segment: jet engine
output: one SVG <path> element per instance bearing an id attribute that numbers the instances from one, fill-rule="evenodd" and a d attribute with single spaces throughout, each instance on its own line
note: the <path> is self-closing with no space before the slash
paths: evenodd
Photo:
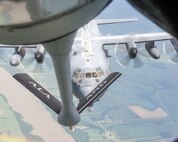
<path id="1" fill-rule="evenodd" d="M 37 62 L 37 63 L 42 64 L 44 60 L 46 51 L 42 45 L 38 45 L 37 48 L 37 50 L 34 54 L 35 58 Z"/>
<path id="2" fill-rule="evenodd" d="M 155 59 L 159 59 L 161 55 L 160 54 L 159 50 L 157 48 L 154 43 L 154 41 L 149 41 L 145 43 L 145 48 L 151 57 Z"/>
<path id="3" fill-rule="evenodd" d="M 19 47 L 14 49 L 16 50 L 15 51 L 10 59 L 10 63 L 12 66 L 16 66 L 20 64 L 26 53 L 26 52 L 25 48 Z"/>
<path id="4" fill-rule="evenodd" d="M 143 66 L 143 64 L 139 56 L 138 55 L 139 50 L 137 49 L 136 44 L 135 42 L 131 41 L 124 45 L 124 47 L 119 47 L 118 49 L 118 46 L 120 45 L 116 44 L 114 52 L 115 52 L 115 57 L 118 64 L 125 68 L 138 68 Z M 124 54 L 127 52 L 129 54 Z M 126 44 L 126 49 L 125 47 Z"/>
<path id="5" fill-rule="evenodd" d="M 137 55 L 138 51 L 136 47 L 136 44 L 133 42 L 128 42 L 130 43 L 126 44 L 127 49 L 130 59 L 134 59 Z"/>

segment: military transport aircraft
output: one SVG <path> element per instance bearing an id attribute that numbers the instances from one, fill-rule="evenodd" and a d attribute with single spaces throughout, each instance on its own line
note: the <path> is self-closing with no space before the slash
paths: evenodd
<path id="1" fill-rule="evenodd" d="M 137 50 L 136 43 L 145 42 L 145 49 L 153 59 L 159 59 L 160 55 L 159 51 L 154 44 L 155 41 L 166 40 L 173 40 L 173 37 L 166 33 L 154 33 L 144 34 L 128 35 L 106 36 L 102 36 L 100 31 L 98 25 L 105 24 L 110 24 L 128 22 L 133 22 L 138 20 L 136 19 L 96 19 L 98 20 L 93 20 L 79 29 L 73 44 L 72 49 L 70 53 L 71 73 L 72 87 L 74 95 L 79 99 L 79 103 L 77 107 L 78 112 L 81 113 L 87 107 L 89 111 L 93 111 L 93 104 L 98 101 L 101 96 L 103 96 L 106 90 L 121 74 L 119 73 L 111 73 L 108 59 L 110 56 L 108 53 L 107 49 L 104 48 L 104 45 L 113 44 L 126 44 L 126 48 L 128 52 L 122 54 L 127 54 L 132 61 L 136 58 L 138 52 Z M 61 103 L 39 84 L 26 74 L 17 74 L 13 76 L 34 94 L 42 101 L 58 114 L 60 113 L 62 105 Z M 11 45 L 1 45 L 1 48 L 7 47 L 16 49 L 10 60 L 10 64 L 13 66 L 20 64 L 25 55 L 25 48 L 37 48 L 37 50 L 34 54 L 34 56 L 38 63 L 43 63 L 45 56 L 45 50 L 43 46 L 39 44 L 40 45 L 22 45 L 18 47 Z M 70 128 L 73 129 L 73 127 Z M 38 61 L 43 61 L 39 62 Z"/>
<path id="2" fill-rule="evenodd" d="M 92 107 L 93 103 L 100 98 L 111 83 L 121 75 L 120 73 L 111 73 L 109 67 L 107 59 L 109 56 L 107 50 L 103 49 L 103 45 L 108 44 L 126 44 L 126 46 L 130 59 L 134 59 L 137 55 L 136 43 L 141 42 L 146 42 L 145 46 L 147 51 L 152 57 L 158 59 L 160 55 L 157 49 L 154 45 L 154 41 L 173 39 L 173 37 L 166 33 L 132 35 L 116 36 L 101 36 L 97 25 L 114 23 L 127 22 L 127 20 L 117 20 L 109 19 L 99 20 L 88 22 L 93 18 L 107 6 L 112 0 L 107 0 L 99 1 L 95 0 L 89 1 L 69 1 L 63 2 L 59 0 L 55 0 L 54 6 L 52 2 L 47 4 L 41 1 L 35 0 L 34 3 L 27 1 L 9 1 L 9 4 L 16 13 L 6 12 L 11 18 L 11 20 L 7 21 L 7 15 L 2 15 L 5 17 L 0 24 L 0 41 L 2 44 L 19 45 L 32 45 L 42 43 L 42 45 L 51 56 L 53 61 L 61 97 L 61 103 L 48 92 L 45 89 L 26 74 L 16 74 L 14 77 L 46 104 L 58 114 L 58 122 L 65 126 L 75 126 L 80 120 L 80 114 L 86 107 Z M 73 93 L 79 99 L 79 103 L 76 109 L 73 102 Z M 24 56 L 23 50 L 22 46 L 15 51 L 16 55 Z M 19 21 L 17 17 L 20 4 L 21 9 L 20 14 L 24 14 Z M 81 35 L 75 38 L 76 33 Z M 81 26 L 82 28 L 78 30 Z M 58 3 L 58 7 L 56 7 Z"/>

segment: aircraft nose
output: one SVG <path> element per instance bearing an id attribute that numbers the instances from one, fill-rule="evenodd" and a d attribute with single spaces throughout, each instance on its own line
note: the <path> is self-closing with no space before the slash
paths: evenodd
<path id="1" fill-rule="evenodd" d="M 84 86 L 80 88 L 80 92 L 83 97 L 85 97 L 96 87 L 93 85 L 89 85 L 91 86 Z"/>

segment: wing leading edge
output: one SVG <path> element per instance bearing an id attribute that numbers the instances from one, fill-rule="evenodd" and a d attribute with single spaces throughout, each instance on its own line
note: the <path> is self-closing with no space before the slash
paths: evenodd
<path id="1" fill-rule="evenodd" d="M 134 22 L 138 21 L 138 19 L 136 18 L 130 18 L 126 19 L 96 19 L 95 21 L 98 25 L 111 24 L 121 23 Z"/>
<path id="2" fill-rule="evenodd" d="M 163 33 L 153 33 L 139 34 L 125 35 L 109 36 L 101 36 L 92 38 L 92 40 L 98 40 L 102 42 L 102 44 L 117 44 L 115 43 L 122 44 L 126 44 L 132 42 L 138 43 L 152 41 L 156 41 L 169 40 L 173 38 L 171 35 L 165 32 L 161 32 Z"/>

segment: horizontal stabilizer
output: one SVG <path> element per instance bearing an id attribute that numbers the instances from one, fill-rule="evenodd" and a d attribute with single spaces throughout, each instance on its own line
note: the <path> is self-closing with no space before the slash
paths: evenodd
<path id="1" fill-rule="evenodd" d="M 90 93 L 81 101 L 80 102 L 77 107 L 78 112 L 80 113 L 96 101 L 102 96 L 104 91 L 119 77 L 121 76 L 121 73 L 117 72 L 114 72 L 112 73 L 105 78 L 107 79 L 105 79 Z"/>
<path id="2" fill-rule="evenodd" d="M 135 22 L 139 20 L 135 18 L 130 18 L 128 19 L 97 19 L 95 20 L 98 25 L 111 24 L 124 23 L 131 22 Z"/>
<path id="3" fill-rule="evenodd" d="M 60 111 L 62 107 L 62 106 L 61 102 L 58 100 L 53 96 L 45 89 L 38 83 L 29 76 L 27 74 L 23 73 L 18 73 L 20 74 L 15 74 L 13 77 L 25 87 L 30 91 L 43 102 L 48 106 L 55 112 L 56 112 L 58 115 Z"/>

